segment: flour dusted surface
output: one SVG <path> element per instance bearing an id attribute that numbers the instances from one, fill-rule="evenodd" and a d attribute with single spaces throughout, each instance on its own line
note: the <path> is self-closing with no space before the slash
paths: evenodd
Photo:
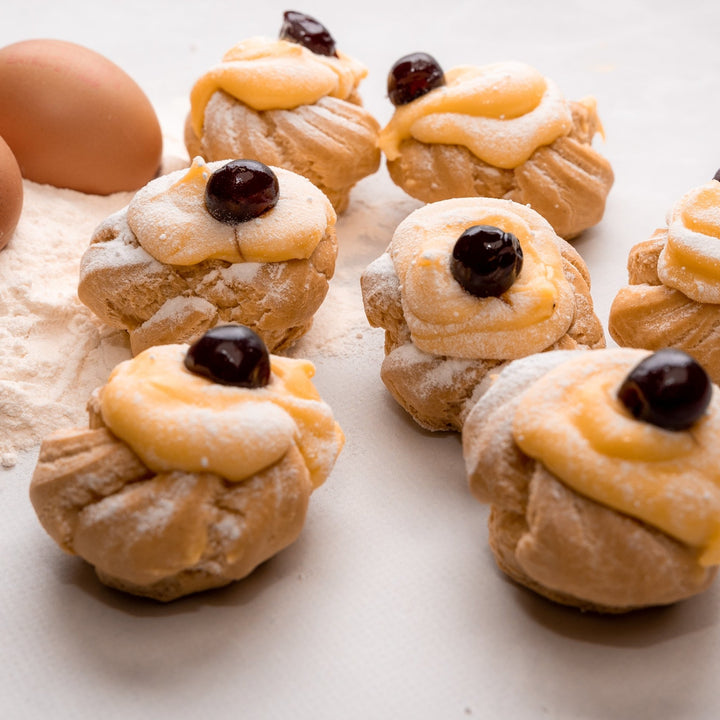
<path id="1" fill-rule="evenodd" d="M 8 246 L 0 254 L 0 418 L 0 461 L 5 468 L 15 464 L 17 453 L 37 445 L 44 436 L 54 430 L 86 422 L 86 404 L 92 390 L 105 382 L 112 367 L 130 356 L 126 333 L 105 327 L 76 297 L 79 262 L 97 223 L 129 202 L 132 193 L 120 193 L 109 196 L 93 196 L 24 181 L 24 205 L 20 222 Z"/>

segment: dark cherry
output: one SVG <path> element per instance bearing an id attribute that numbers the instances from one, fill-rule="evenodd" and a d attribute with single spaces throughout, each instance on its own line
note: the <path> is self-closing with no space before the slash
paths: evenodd
<path id="1" fill-rule="evenodd" d="M 619 388 L 618 398 L 634 417 L 668 430 L 683 430 L 688 428 L 705 413 L 712 395 L 712 384 L 705 370 L 689 354 L 677 349 L 662 349 L 647 357 L 632 370 Z"/>
<path id="2" fill-rule="evenodd" d="M 460 285 L 468 292 L 478 297 L 499 296 L 511 286 L 521 271 L 523 260 L 523 253 L 518 239 L 514 234 L 506 232 L 497 227 L 488 225 L 475 225 L 465 230 L 455 244 L 451 258 L 451 273 Z"/>
<path id="3" fill-rule="evenodd" d="M 215 219 L 227 224 L 236 224 L 258 217 L 276 205 L 279 194 L 279 185 L 276 175 L 269 167 L 258 161 L 242 159 L 230 161 L 214 172 L 209 178 L 205 192 L 205 204 L 208 211 Z"/>
<path id="4" fill-rule="evenodd" d="M 719 181 L 720 181 L 720 169 L 718 169 L 713 177 L 714 180 Z"/>
<path id="5" fill-rule="evenodd" d="M 331 56 L 337 56 L 335 41 L 324 25 L 309 15 L 295 11 L 286 11 L 283 16 L 283 21 L 278 38 L 302 45 L 317 55 Z"/>
<path id="6" fill-rule="evenodd" d="M 253 331 L 245 326 L 237 324 L 229 324 L 215 327 L 208 331 L 188 349 L 185 359 L 185 367 L 192 372 L 220 384 L 251 388 L 259 388 L 267 385 L 270 378 L 270 362 L 268 350 L 263 340 Z"/>
<path id="7" fill-rule="evenodd" d="M 395 62 L 388 75 L 387 85 L 388 95 L 393 105 L 398 106 L 406 104 L 438 87 L 445 85 L 444 73 L 440 65 L 430 54 L 418 52 L 404 56 Z"/>

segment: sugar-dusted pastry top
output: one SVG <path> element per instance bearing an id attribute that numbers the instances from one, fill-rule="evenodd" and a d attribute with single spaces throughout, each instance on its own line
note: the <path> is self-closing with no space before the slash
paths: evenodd
<path id="1" fill-rule="evenodd" d="M 400 282 L 403 312 L 414 344 L 424 352 L 461 358 L 512 359 L 546 349 L 566 333 L 575 315 L 575 303 L 572 285 L 565 276 L 555 233 L 543 218 L 527 207 L 505 200 L 486 198 L 459 198 L 432 203 L 411 213 L 397 228 L 388 250 Z M 451 273 L 449 260 L 455 243 L 465 230 L 473 225 L 491 225 L 513 234 L 518 238 L 524 257 L 522 270 L 510 288 L 498 297 L 478 298 L 464 290 Z"/>
<path id="2" fill-rule="evenodd" d="M 117 366 L 99 395 L 101 417 L 111 431 L 134 451 L 147 467 L 156 472 L 211 472 L 237 483 L 273 465 L 293 446 L 297 446 L 306 463 L 312 484 L 317 487 L 325 480 L 343 444 L 343 435 L 328 406 L 320 398 L 311 381 L 315 369 L 308 361 L 271 356 L 271 379 L 266 387 L 246 388 L 219 384 L 186 370 L 183 363 L 187 345 L 165 345 L 151 348 Z"/>
<path id="3" fill-rule="evenodd" d="M 445 84 L 407 104 L 397 107 L 390 121 L 379 136 L 379 145 L 390 161 L 398 158 L 401 141 L 410 138 L 427 143 L 464 146 L 483 161 L 500 168 L 515 168 L 527 160 L 537 148 L 551 143 L 558 138 L 569 133 L 572 127 L 572 116 L 569 106 L 555 84 L 530 66 L 517 62 L 503 62 L 478 67 L 466 65 L 453 68 L 445 73 Z"/>
<path id="4" fill-rule="evenodd" d="M 680 291 L 693 300 L 700 302 L 720 304 L 720 182 L 714 180 L 691 190 L 681 197 L 668 214 L 667 225 L 667 241 L 659 257 L 657 269 L 658 275 L 663 284 Z"/>
<path id="5" fill-rule="evenodd" d="M 634 366 L 650 353 L 644 350 L 616 349 L 572 356 L 534 382 L 521 396 L 513 420 L 513 432 L 516 443 L 525 454 L 539 461 L 564 483 L 581 495 L 644 522 L 701 551 L 700 564 L 720 565 L 720 443 L 720 399 L 715 391 L 706 414 L 687 430 L 671 431 L 634 418 L 617 398 L 618 388 Z"/>
<path id="6" fill-rule="evenodd" d="M 226 161 L 206 162 L 196 157 L 189 169 L 177 171 L 156 179 L 137 192 L 127 208 L 128 225 L 145 251 L 158 261 L 173 265 L 193 265 L 210 258 L 230 262 L 279 262 L 310 257 L 329 226 L 335 223 L 335 212 L 324 194 L 305 178 L 287 170 L 273 167 L 279 183 L 279 198 L 276 206 L 254 220 L 229 225 L 214 219 L 207 211 L 204 200 L 205 190 L 210 174 L 224 165 Z"/>
<path id="7" fill-rule="evenodd" d="M 201 137 L 207 103 L 215 92 L 222 91 L 255 110 L 293 109 L 299 106 L 312 104 L 324 97 L 333 97 L 345 100 L 352 96 L 361 80 L 367 75 L 367 69 L 357 61 L 337 50 L 337 56 L 327 56 L 314 53 L 302 45 L 293 42 L 255 37 L 238 43 L 225 53 L 221 63 L 213 67 L 197 80 L 191 91 L 191 123 L 195 134 Z"/>

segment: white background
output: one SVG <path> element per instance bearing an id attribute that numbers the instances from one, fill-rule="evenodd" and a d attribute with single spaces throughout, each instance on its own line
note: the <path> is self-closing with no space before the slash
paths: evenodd
<path id="1" fill-rule="evenodd" d="M 338 335 L 335 350 L 309 339 L 303 346 L 317 366 L 316 384 L 347 434 L 347 444 L 328 482 L 314 494 L 305 529 L 298 542 L 239 584 L 164 606 L 118 594 L 102 587 L 83 561 L 63 555 L 39 527 L 26 495 L 36 453 L 28 453 L 13 470 L 0 471 L 0 718 L 301 718 L 384 719 L 511 718 L 664 719 L 720 717 L 720 585 L 684 604 L 617 617 L 586 615 L 548 603 L 506 581 L 496 569 L 486 541 L 486 509 L 468 495 L 458 436 L 422 432 L 395 406 L 378 379 L 383 334 L 360 323 L 359 273 L 386 248 L 395 225 L 418 204 L 391 184 L 384 169 L 358 186 L 347 214 L 338 223 L 340 254 L 335 286 L 318 316 L 318 332 L 335 324 Z M 361 90 L 367 107 L 385 124 L 392 109 L 385 95 L 386 72 L 397 57 L 418 49 L 433 53 L 444 67 L 510 60 L 527 61 L 555 80 L 568 98 L 595 95 L 608 139 L 596 145 L 612 162 L 617 176 L 603 222 L 574 243 L 590 266 L 597 312 L 605 325 L 613 294 L 625 281 L 626 251 L 664 221 L 665 212 L 683 192 L 710 179 L 720 165 L 720 5 L 713 2 L 487 2 L 472 0 L 335 3 L 316 1 L 293 7 L 275 2 L 22 1 L 0 22 L 0 45 L 37 36 L 73 40 L 105 54 L 138 81 L 155 105 L 171 147 L 181 136 L 189 89 L 196 78 L 237 41 L 253 35 L 276 35 L 284 9 L 306 10 L 326 23 L 343 51 L 363 61 L 371 71 Z M 338 303 L 349 295 L 356 306 L 338 331 Z"/>

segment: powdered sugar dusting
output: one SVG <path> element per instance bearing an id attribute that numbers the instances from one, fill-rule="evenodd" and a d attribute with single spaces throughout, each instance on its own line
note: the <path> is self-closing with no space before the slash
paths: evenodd
<path id="1" fill-rule="evenodd" d="M 172 521 L 178 509 L 178 501 L 183 500 L 195 492 L 198 481 L 194 476 L 187 474 L 178 476 L 166 489 L 167 494 L 163 496 L 155 494 L 151 502 L 134 504 L 130 512 L 126 493 L 111 494 L 83 509 L 84 523 L 91 525 L 108 522 L 112 523 L 122 512 L 133 519 L 132 535 L 134 540 L 145 535 L 159 536 Z M 128 524 L 123 524 L 123 531 L 128 531 Z"/>

